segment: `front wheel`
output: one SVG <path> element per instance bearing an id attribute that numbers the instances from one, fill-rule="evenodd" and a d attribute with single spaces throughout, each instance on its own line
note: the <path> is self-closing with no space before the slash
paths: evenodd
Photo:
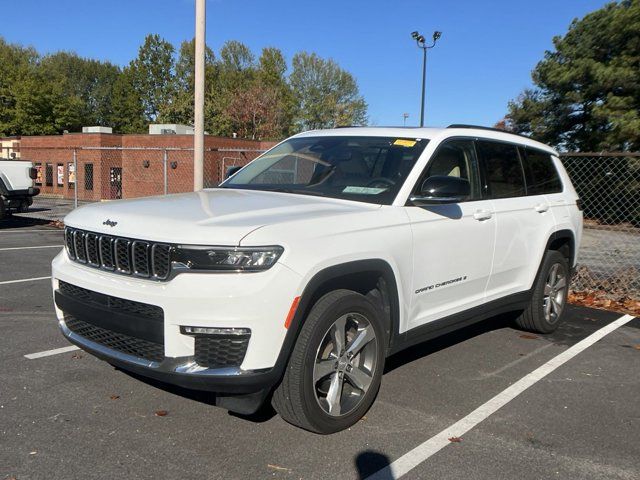
<path id="1" fill-rule="evenodd" d="M 530 304 L 516 321 L 519 328 L 539 333 L 549 333 L 555 331 L 560 323 L 568 295 L 569 281 L 570 281 L 568 261 L 559 251 L 551 250 L 545 254 L 538 277 L 535 282 L 533 294 Z"/>
<path id="2" fill-rule="evenodd" d="M 283 419 L 292 424 L 313 432 L 326 434 L 345 429 L 356 423 L 366 412 L 372 404 L 379 389 L 384 363 L 385 334 L 380 314 L 376 306 L 364 296 L 349 290 L 337 290 L 327 294 L 317 301 L 306 319 L 296 343 L 281 383 L 274 392 L 273 405 Z"/>

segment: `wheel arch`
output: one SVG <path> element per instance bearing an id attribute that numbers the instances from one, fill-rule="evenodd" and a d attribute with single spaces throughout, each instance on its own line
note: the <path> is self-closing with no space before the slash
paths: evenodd
<path id="1" fill-rule="evenodd" d="M 570 229 L 563 229 L 551 233 L 546 245 L 545 252 L 549 250 L 555 250 L 560 251 L 563 255 L 569 259 L 569 267 L 571 268 L 576 264 L 577 258 L 575 235 Z"/>
<path id="2" fill-rule="evenodd" d="M 399 325 L 400 315 L 400 298 L 395 274 L 391 266 L 387 261 L 380 259 L 366 259 L 347 262 L 327 267 L 316 273 L 306 284 L 299 300 L 296 312 L 289 326 L 277 364 L 283 373 L 305 319 L 307 315 L 317 300 L 330 291 L 343 288 L 355 291 L 364 295 L 375 303 L 379 303 L 382 307 L 387 337 L 387 348 Z M 377 289 L 379 293 L 371 293 Z"/>

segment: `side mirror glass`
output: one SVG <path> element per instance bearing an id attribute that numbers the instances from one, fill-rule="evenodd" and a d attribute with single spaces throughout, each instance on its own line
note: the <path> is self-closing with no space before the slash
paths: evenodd
<path id="1" fill-rule="evenodd" d="M 239 171 L 239 170 L 243 168 L 243 166 L 232 166 L 228 168 L 225 175 L 225 180 L 229 178 Z"/>
<path id="2" fill-rule="evenodd" d="M 440 175 L 437 175 L 426 178 L 423 182 L 418 193 L 410 197 L 411 204 L 418 206 L 451 203 L 458 203 L 465 200 L 470 194 L 470 184 L 468 180 L 457 177 Z"/>

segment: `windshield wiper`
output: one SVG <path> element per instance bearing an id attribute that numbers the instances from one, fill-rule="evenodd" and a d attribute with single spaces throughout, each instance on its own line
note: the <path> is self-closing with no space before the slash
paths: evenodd
<path id="1" fill-rule="evenodd" d="M 317 191 L 300 189 L 280 188 L 270 188 L 268 189 L 263 189 L 266 191 L 271 191 L 281 193 L 300 194 L 309 195 L 326 196 L 326 194 L 322 192 Z"/>

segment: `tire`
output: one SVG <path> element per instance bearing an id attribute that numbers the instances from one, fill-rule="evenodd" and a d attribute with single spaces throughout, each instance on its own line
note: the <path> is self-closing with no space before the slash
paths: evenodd
<path id="1" fill-rule="evenodd" d="M 535 282 L 533 293 L 530 304 L 516 320 L 516 325 L 521 329 L 543 334 L 552 332 L 556 330 L 561 321 L 567 299 L 570 279 L 568 261 L 560 252 L 553 250 L 548 250 L 545 255 L 537 278 Z M 555 269 L 556 281 L 552 281 L 552 274 Z"/>
<path id="2" fill-rule="evenodd" d="M 0 195 L 0 220 L 4 219 L 6 215 L 6 208 L 4 198 L 3 199 Z"/>
<path id="3" fill-rule="evenodd" d="M 373 402 L 379 389 L 384 366 L 386 339 L 385 330 L 379 309 L 364 296 L 349 290 L 335 290 L 325 295 L 316 302 L 305 320 L 291 355 L 281 382 L 274 392 L 271 403 L 284 420 L 294 425 L 316 433 L 329 434 L 348 428 L 361 419 Z M 342 347 L 336 348 L 340 329 L 345 332 Z M 348 355 L 353 351 L 358 352 L 353 356 Z"/>

